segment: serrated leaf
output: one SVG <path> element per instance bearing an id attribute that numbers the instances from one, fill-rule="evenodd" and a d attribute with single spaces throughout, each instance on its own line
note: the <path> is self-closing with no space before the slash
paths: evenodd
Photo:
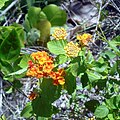
<path id="1" fill-rule="evenodd" d="M 97 108 L 94 113 L 95 117 L 97 118 L 101 118 L 101 119 L 107 116 L 109 112 L 109 109 L 104 105 L 102 105 L 98 107 Z"/>
<path id="2" fill-rule="evenodd" d="M 51 40 L 53 41 L 49 41 L 47 44 L 47 46 L 50 52 L 57 55 L 61 54 L 65 54 L 65 52 L 64 48 L 67 44 L 67 41 L 65 40 Z"/>

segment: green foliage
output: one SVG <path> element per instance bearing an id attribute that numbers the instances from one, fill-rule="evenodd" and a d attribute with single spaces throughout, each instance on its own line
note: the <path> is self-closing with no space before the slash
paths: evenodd
<path id="1" fill-rule="evenodd" d="M 7 37 L 6 35 L 6 37 L 2 42 L 0 46 L 0 57 L 2 60 L 6 60 L 11 62 L 12 61 L 16 60 L 18 58 L 20 51 L 20 41 L 18 37 L 17 33 L 15 29 L 11 30 L 11 31 Z"/>
<path id="2" fill-rule="evenodd" d="M 32 108 L 30 101 L 29 104 L 28 102 L 23 110 L 22 109 L 21 116 L 25 118 L 29 118 L 33 115 L 33 111 Z"/>
<path id="3" fill-rule="evenodd" d="M 95 112 L 95 109 L 100 105 L 99 101 L 95 100 L 89 100 L 91 101 L 87 101 L 85 104 L 86 108 L 91 111 L 94 112 Z"/>
<path id="4" fill-rule="evenodd" d="M 1 115 L 0 118 L 0 120 L 6 120 L 6 119 L 5 115 Z"/>
<path id="5" fill-rule="evenodd" d="M 97 110 L 96 108 L 94 115 L 95 113 L 96 118 L 101 118 L 101 119 L 106 117 L 108 115 L 109 111 L 109 110 L 106 106 L 102 105 L 98 107 L 97 106 Z"/>
<path id="6" fill-rule="evenodd" d="M 60 40 L 58 41 L 52 40 L 54 41 L 49 41 L 47 44 L 47 46 L 50 52 L 56 55 L 65 54 L 65 52 L 64 48 L 67 44 L 68 43 L 64 40 Z"/>
<path id="7" fill-rule="evenodd" d="M 68 94 L 71 94 L 75 91 L 76 87 L 76 79 L 71 73 L 69 69 L 66 71 L 65 81 L 66 79 L 65 84 L 65 88 L 68 92 Z"/>
<path id="8" fill-rule="evenodd" d="M 51 26 L 62 26 L 66 23 L 67 15 L 65 12 L 66 11 L 61 10 L 58 6 L 54 5 L 49 5 L 47 6 L 41 10 L 41 8 L 35 7 L 30 7 L 28 11 L 28 13 L 25 18 L 25 20 L 23 24 L 26 31 L 28 35 L 27 40 L 27 44 L 30 45 L 34 45 L 36 43 L 39 45 L 46 46 L 46 44 L 50 39 L 50 30 Z M 36 30 L 36 31 L 32 31 L 30 30 L 32 29 L 36 29 Z M 37 30 L 37 37 L 36 39 L 36 32 Z M 32 32 L 33 35 L 31 35 L 31 32 Z"/>
<path id="9" fill-rule="evenodd" d="M 28 61 L 31 60 L 30 55 L 26 54 L 21 54 L 20 52 L 22 47 L 24 47 L 24 41 L 27 46 L 32 45 L 38 45 L 47 46 L 49 52 L 55 55 L 53 59 L 55 64 L 53 71 L 67 63 L 68 64 L 64 67 L 65 73 L 64 80 L 65 78 L 65 84 L 61 86 L 62 85 L 53 85 L 53 80 L 49 77 L 44 78 L 38 80 L 37 85 L 38 88 L 35 89 L 37 95 L 32 101 L 27 104 L 21 113 L 22 117 L 29 119 L 34 116 L 38 120 L 44 120 L 51 117 L 52 115 L 57 113 L 58 109 L 54 106 L 53 107 L 53 102 L 57 100 L 60 97 L 62 89 L 65 89 L 70 96 L 71 94 L 71 102 L 77 99 L 76 95 L 76 91 L 80 89 L 81 91 L 85 88 L 89 90 L 93 88 L 97 88 L 96 90 L 98 94 L 104 98 L 102 102 L 98 100 L 90 100 L 85 103 L 85 108 L 94 113 L 96 119 L 105 120 L 115 120 L 119 119 L 120 113 L 119 114 L 120 106 L 120 95 L 118 95 L 120 82 L 115 76 L 120 76 L 120 61 L 118 58 L 120 57 L 120 53 L 119 49 L 120 45 L 120 35 L 109 41 L 104 38 L 103 40 L 107 43 L 108 47 L 102 51 L 102 53 L 95 58 L 91 51 L 85 46 L 78 46 L 82 48 L 79 52 L 77 57 L 69 57 L 66 52 L 64 48 L 66 47 L 69 42 L 66 40 L 53 40 L 49 41 L 50 39 L 50 33 L 51 27 L 58 26 L 56 27 L 62 26 L 66 23 L 67 15 L 64 10 L 60 9 L 58 6 L 51 4 L 47 6 L 42 9 L 38 7 L 34 7 L 35 0 L 26 1 L 29 7 L 28 12 L 25 17 L 25 20 L 23 24 L 24 28 L 20 25 L 16 24 L 6 27 L 0 27 L 0 71 L 4 74 L 4 78 L 13 84 L 7 88 L 7 92 L 10 93 L 16 89 L 22 88 L 22 83 L 16 79 L 24 77 L 28 68 Z M 81 86 L 76 86 L 76 78 L 80 79 Z M 80 99 L 84 98 L 84 95 L 79 95 L 78 98 Z M 4 6 L 5 1 L 4 0 L 0 7 Z M 0 119 L 6 119 L 2 115 Z M 70 52 L 74 49 L 70 48 Z M 29 67 L 33 67 L 32 65 Z"/>
<path id="10" fill-rule="evenodd" d="M 65 11 L 60 9 L 60 8 L 55 5 L 52 4 L 47 6 L 43 9 L 44 14 L 45 13 L 47 17 L 47 18 L 50 22 L 52 26 L 61 26 L 65 24 L 66 23 L 67 15 Z"/>
<path id="11" fill-rule="evenodd" d="M 0 0 L 0 9 L 6 4 L 4 3 L 10 0 Z"/>
<path id="12" fill-rule="evenodd" d="M 40 84 L 41 92 L 39 93 L 39 97 L 36 98 L 36 99 L 32 101 L 33 112 L 36 113 L 37 116 L 46 117 L 50 117 L 54 112 L 55 114 L 57 109 L 53 106 L 52 107 L 52 102 L 54 102 L 58 97 L 59 99 L 60 95 L 61 87 L 59 86 L 54 86 L 53 83 L 52 79 L 43 79 L 42 83 Z"/>

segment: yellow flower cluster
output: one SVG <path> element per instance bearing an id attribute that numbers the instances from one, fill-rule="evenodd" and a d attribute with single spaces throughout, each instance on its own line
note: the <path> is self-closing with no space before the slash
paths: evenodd
<path id="1" fill-rule="evenodd" d="M 57 40 L 65 40 L 66 39 L 67 33 L 65 29 L 63 28 L 57 28 L 53 31 L 55 32 L 51 35 Z"/>
<path id="2" fill-rule="evenodd" d="M 81 46 L 87 46 L 89 41 L 92 39 L 92 35 L 87 33 L 82 34 L 84 35 L 79 35 L 78 33 L 77 38 L 80 42 Z"/>
<path id="3" fill-rule="evenodd" d="M 63 85 L 65 82 L 65 80 L 63 76 L 64 76 L 64 70 L 62 69 L 58 69 L 58 71 L 53 71 L 54 66 L 53 59 L 53 58 L 48 55 L 47 52 L 43 51 L 41 52 L 36 52 L 31 54 L 32 61 L 31 59 L 28 63 L 28 66 L 29 64 L 28 70 L 26 74 L 28 76 L 35 77 L 39 79 L 40 78 L 46 77 L 49 78 L 49 77 L 53 79 L 53 84 L 55 85 L 59 85 L 57 84 Z"/>
<path id="4" fill-rule="evenodd" d="M 77 57 L 80 50 L 81 50 L 78 46 L 76 43 L 75 45 L 72 41 L 68 43 L 67 46 L 64 47 L 65 53 L 66 51 L 67 56 L 72 57 Z"/>

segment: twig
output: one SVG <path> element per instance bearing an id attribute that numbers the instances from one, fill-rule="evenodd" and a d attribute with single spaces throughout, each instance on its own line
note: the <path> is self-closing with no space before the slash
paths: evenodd
<path id="1" fill-rule="evenodd" d="M 102 0 L 100 3 L 99 14 L 98 12 L 98 17 L 96 25 L 95 31 L 97 31 L 98 27 L 101 14 L 102 6 Z M 94 43 L 96 36 L 96 32 L 93 37 L 93 41 Z"/>
<path id="2" fill-rule="evenodd" d="M 20 14 L 17 19 L 16 22 L 17 23 L 19 23 L 19 21 L 21 18 L 23 14 Z"/>
<path id="3" fill-rule="evenodd" d="M 0 17 L 7 13 L 19 0 L 17 0 L 13 1 L 4 11 L 0 14 Z"/>
<path id="4" fill-rule="evenodd" d="M 113 0 L 110 1 L 113 3 L 113 7 L 119 12 L 120 12 L 120 10 L 116 4 Z"/>

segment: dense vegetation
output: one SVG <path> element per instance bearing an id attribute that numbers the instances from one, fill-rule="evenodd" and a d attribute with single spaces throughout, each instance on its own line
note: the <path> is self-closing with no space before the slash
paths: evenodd
<path id="1" fill-rule="evenodd" d="M 120 49 L 120 38 L 119 34 L 120 20 L 119 18 L 120 14 L 120 6 L 118 6 L 119 1 L 115 0 L 101 1 L 88 0 L 84 1 L 76 0 L 68 0 L 64 1 L 60 0 L 14 0 L 16 1 L 8 0 L 0 0 L 0 25 L 1 23 L 0 32 L 0 80 L 1 93 L 0 97 L 1 101 L 0 108 L 1 120 L 41 120 L 58 119 L 62 120 L 66 119 L 95 120 L 120 120 Z"/>

